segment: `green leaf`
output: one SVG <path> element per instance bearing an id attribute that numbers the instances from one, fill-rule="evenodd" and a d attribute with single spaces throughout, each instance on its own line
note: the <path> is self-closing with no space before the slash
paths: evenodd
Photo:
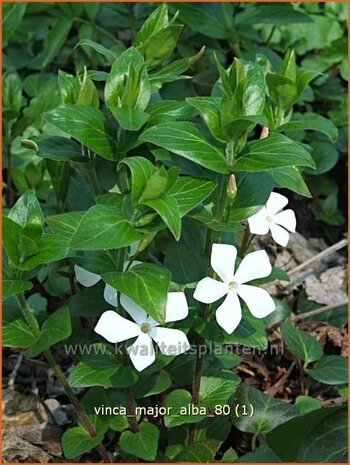
<path id="1" fill-rule="evenodd" d="M 71 239 L 72 236 L 75 232 L 85 212 L 67 212 L 69 213 L 64 213 L 47 217 L 46 221 L 53 233 L 58 234 L 67 238 L 67 239 Z"/>
<path id="2" fill-rule="evenodd" d="M 296 102 L 298 98 L 298 94 L 297 87 L 295 83 L 289 79 L 283 76 L 276 74 L 268 73 L 266 77 L 266 81 L 269 91 L 271 98 L 276 105 L 278 107 L 284 110 L 288 109 L 291 106 Z"/>
<path id="3" fill-rule="evenodd" d="M 76 231 L 71 238 L 71 245 L 73 249 L 82 250 L 92 250 L 111 249 L 125 247 L 142 238 L 142 235 L 135 230 L 122 215 L 119 210 L 113 207 L 99 204 L 89 209 L 82 218 Z"/>
<path id="4" fill-rule="evenodd" d="M 250 452 L 240 457 L 236 462 L 239 463 L 278 463 L 283 461 L 270 449 L 266 443 L 262 443 L 254 452 Z"/>
<path id="5" fill-rule="evenodd" d="M 167 193 L 167 196 L 174 198 L 177 202 L 181 217 L 185 216 L 189 212 L 204 200 L 213 192 L 216 187 L 215 183 L 213 181 L 209 181 L 188 177 L 179 177 Z"/>
<path id="6" fill-rule="evenodd" d="M 272 430 L 267 436 L 267 443 L 280 458 L 286 462 L 313 462 L 317 460 L 321 462 L 325 462 L 329 461 L 332 463 L 343 460 L 337 460 L 338 453 L 342 451 L 347 442 L 346 437 L 341 436 L 347 423 L 343 418 L 347 416 L 344 407 L 331 407 L 316 410 L 288 421 Z M 335 419 L 339 419 L 337 431 L 335 437 L 333 431 Z M 325 453 L 334 454 L 331 460 L 327 459 Z M 325 441 L 327 441 L 327 450 L 324 449 Z M 317 444 L 318 451 L 313 448 Z M 309 446 L 310 454 L 306 454 Z M 323 456 L 317 456 L 320 452 Z M 329 433 L 329 442 L 327 437 Z M 323 429 L 322 434 L 320 429 Z"/>
<path id="7" fill-rule="evenodd" d="M 166 192 L 168 185 L 169 180 L 168 179 L 168 173 L 164 167 L 160 167 L 162 168 L 154 169 L 152 175 L 147 180 L 139 200 L 140 204 L 144 201 L 154 199 L 161 196 Z"/>
<path id="8" fill-rule="evenodd" d="M 25 348 L 29 346 L 35 341 L 35 337 L 31 330 L 25 321 L 22 314 L 20 307 L 16 305 L 16 301 L 11 299 L 6 302 L 3 306 L 3 325 L 2 340 L 4 347 L 14 347 Z"/>
<path id="9" fill-rule="evenodd" d="M 176 455 L 173 460 L 180 463 L 213 463 L 215 454 L 218 448 L 218 442 L 214 440 L 207 440 L 204 442 L 197 442 L 188 446 L 187 446 Z"/>
<path id="10" fill-rule="evenodd" d="M 22 83 L 20 78 L 17 73 L 12 71 L 9 71 L 3 74 L 3 111 L 7 113 L 8 112 L 10 117 L 14 116 L 20 111 L 22 104 Z"/>
<path id="11" fill-rule="evenodd" d="M 133 393 L 136 399 L 143 398 L 156 395 L 161 393 L 167 390 L 171 387 L 172 383 L 171 377 L 168 373 L 163 370 L 162 369 L 159 373 L 149 377 L 143 377 L 136 386 L 133 387 Z"/>
<path id="12" fill-rule="evenodd" d="M 152 423 L 143 422 L 139 424 L 139 429 L 137 433 L 134 433 L 130 431 L 124 431 L 121 435 L 119 441 L 119 445 L 124 452 L 128 453 L 147 461 L 154 461 L 157 454 L 159 434 L 159 429 Z"/>
<path id="13" fill-rule="evenodd" d="M 50 113 L 46 114 L 45 118 L 48 122 L 57 127 L 79 141 L 89 149 L 107 159 L 114 160 L 118 158 L 118 149 L 115 135 L 111 134 L 106 126 L 106 121 L 102 113 L 96 108 L 85 106 L 66 104 L 66 105 L 56 109 Z"/>
<path id="14" fill-rule="evenodd" d="M 323 353 L 323 349 L 321 345 L 314 337 L 307 333 L 298 329 L 293 326 L 290 320 L 284 322 L 281 328 L 283 341 L 287 344 L 289 349 L 297 358 L 302 360 L 307 364 L 314 361 L 318 360 L 322 357 Z"/>
<path id="15" fill-rule="evenodd" d="M 174 24 L 169 24 L 163 29 L 153 33 L 149 38 L 138 46 L 139 51 L 144 55 L 148 69 L 152 69 L 161 65 L 173 52 L 182 29 L 184 25 Z"/>
<path id="16" fill-rule="evenodd" d="M 127 165 L 131 172 L 131 193 L 132 203 L 136 204 L 141 196 L 148 179 L 151 177 L 155 169 L 153 164 L 145 157 L 136 156 L 134 157 L 129 157 L 122 160 L 118 166 L 118 170 L 122 165 Z"/>
<path id="17" fill-rule="evenodd" d="M 104 437 L 104 433 L 97 433 L 97 435 L 93 437 L 89 435 L 87 431 L 83 427 L 79 426 L 79 427 L 70 428 L 63 434 L 62 439 L 62 446 L 64 455 L 67 459 L 77 457 L 82 454 L 88 452 L 93 449 L 101 443 Z"/>
<path id="18" fill-rule="evenodd" d="M 311 412 L 312 411 L 320 409 L 322 405 L 320 400 L 309 396 L 301 395 L 303 396 L 298 396 L 295 400 L 295 404 L 299 407 L 301 414 L 306 414 Z"/>
<path id="19" fill-rule="evenodd" d="M 88 162 L 90 160 L 82 154 L 81 146 L 76 142 L 74 140 L 63 137 L 57 136 L 41 136 L 33 136 L 31 140 L 37 144 L 38 148 L 36 155 L 43 158 L 58 161 Z"/>
<path id="20" fill-rule="evenodd" d="M 104 56 L 110 64 L 114 62 L 117 58 L 117 53 L 112 50 L 108 49 L 102 45 L 92 40 L 88 39 L 80 39 L 76 47 L 80 46 L 83 47 L 89 47 L 96 51 L 98 53 Z M 91 6 L 89 4 L 85 4 L 85 6 Z M 120 44 L 121 48 L 123 46 L 121 42 Z"/>
<path id="21" fill-rule="evenodd" d="M 247 5 L 247 7 L 244 11 L 237 14 L 235 18 L 237 24 L 243 27 L 248 25 L 263 24 L 280 25 L 298 23 L 308 23 L 313 22 L 312 18 L 307 14 L 295 8 L 293 4 L 286 3 L 288 4 L 279 3 L 278 5 L 268 4 L 259 5 L 255 4 Z"/>
<path id="22" fill-rule="evenodd" d="M 220 371 L 216 376 L 202 376 L 200 386 L 200 405 L 209 409 L 214 408 L 217 406 L 227 404 L 235 392 L 237 387 L 241 380 L 238 376 L 231 372 Z"/>
<path id="23" fill-rule="evenodd" d="M 60 235 L 54 234 L 46 234 L 44 233 L 38 243 L 38 252 L 34 255 L 26 260 L 21 262 L 19 267 L 25 270 L 29 270 L 34 268 L 40 265 L 59 260 L 65 258 L 69 255 L 70 251 L 70 243 L 69 239 Z"/>
<path id="24" fill-rule="evenodd" d="M 283 132 L 304 130 L 308 130 L 317 131 L 322 133 L 326 135 L 333 143 L 337 141 L 338 133 L 337 127 L 333 124 L 331 120 L 327 119 L 322 116 L 315 113 L 307 113 L 301 114 L 295 113 L 292 120 L 284 124 L 277 129 L 278 132 Z"/>
<path id="25" fill-rule="evenodd" d="M 116 107 L 131 108 L 137 109 L 142 111 L 145 110 L 149 101 L 151 94 L 150 84 L 144 60 L 139 51 L 135 47 L 130 47 L 117 58 L 112 67 L 107 79 L 104 92 L 106 105 L 111 110 Z"/>
<path id="26" fill-rule="evenodd" d="M 135 371 L 130 367 L 124 366 L 116 355 L 108 352 L 106 346 L 100 344 L 96 344 L 91 347 L 92 353 L 83 357 L 82 361 L 78 363 L 72 372 L 69 379 L 69 383 L 71 387 L 78 388 L 97 386 L 120 388 L 125 388 L 133 385 L 137 382 L 138 376 Z"/>
<path id="27" fill-rule="evenodd" d="M 287 166 L 289 167 L 277 168 L 270 171 L 273 179 L 277 187 L 286 188 L 298 194 L 311 199 L 312 196 L 298 168 L 294 166 Z"/>
<path id="28" fill-rule="evenodd" d="M 138 131 L 146 122 L 149 118 L 148 114 L 142 111 L 136 109 L 124 108 L 114 108 L 114 107 L 110 109 L 112 113 L 115 118 L 119 123 L 122 128 L 128 131 Z"/>
<path id="29" fill-rule="evenodd" d="M 30 63 L 30 67 L 33 69 L 41 69 L 46 67 L 53 60 L 60 50 L 65 43 L 72 25 L 73 20 L 65 17 L 61 17 L 56 20 L 53 24 L 53 26 L 49 33 L 46 36 L 44 40 L 44 47 L 40 53 L 36 55 Z"/>
<path id="30" fill-rule="evenodd" d="M 40 335 L 27 351 L 27 355 L 30 357 L 34 357 L 61 341 L 68 338 L 72 333 L 69 310 L 66 306 L 58 310 L 48 317 L 48 318 L 44 323 L 40 330 Z"/>
<path id="31" fill-rule="evenodd" d="M 169 393 L 166 398 L 164 402 L 164 406 L 170 408 L 169 414 L 164 414 L 164 423 L 167 428 L 172 428 L 181 425 L 191 423 L 197 423 L 201 421 L 205 418 L 203 415 L 197 414 L 189 414 L 190 405 L 192 401 L 192 397 L 190 393 L 186 390 L 182 389 L 176 389 Z"/>
<path id="32" fill-rule="evenodd" d="M 33 284 L 29 281 L 20 280 L 6 279 L 6 278 L 2 280 L 3 289 L 2 287 L 2 301 L 4 301 L 11 297 L 21 293 L 32 288 Z"/>
<path id="33" fill-rule="evenodd" d="M 204 3 L 200 4 L 192 3 L 185 3 L 181 2 L 176 4 L 174 8 L 176 11 L 180 10 L 180 19 L 186 23 L 193 30 L 199 32 L 204 35 L 216 39 L 227 39 L 232 34 L 233 22 L 231 18 L 232 14 L 232 9 L 231 5 L 228 5 L 230 18 L 229 22 L 225 21 L 225 17 L 223 11 L 225 7 L 222 9 L 220 4 L 212 3 Z M 201 21 L 197 21 L 199 17 Z"/>
<path id="34" fill-rule="evenodd" d="M 2 38 L 4 45 L 10 38 L 17 28 L 21 23 L 24 14 L 27 7 L 27 3 L 7 3 L 3 5 L 3 11 Z"/>
<path id="35" fill-rule="evenodd" d="M 259 434 L 266 434 L 280 424 L 285 422 L 290 419 L 299 415 L 299 409 L 294 405 L 288 404 L 263 393 L 256 389 L 246 384 L 241 384 L 236 393 L 232 410 L 232 421 L 235 427 L 244 432 Z M 248 415 L 242 415 L 242 405 L 246 408 Z M 238 413 L 241 415 L 236 417 L 236 405 Z M 253 414 L 251 417 L 251 408 L 253 408 Z"/>
<path id="36" fill-rule="evenodd" d="M 319 176 L 318 175 L 326 173 L 332 169 L 337 164 L 339 157 L 339 153 L 335 146 L 331 143 L 327 141 L 320 141 L 316 140 L 309 143 L 313 150 L 311 154 L 316 166 L 316 169 L 312 170 L 308 168 L 304 170 L 307 174 Z"/>
<path id="37" fill-rule="evenodd" d="M 346 384 L 348 379 L 348 361 L 346 357 L 335 355 L 328 355 L 330 356 L 325 356 L 320 359 L 314 364 L 312 368 L 306 369 L 306 373 L 310 376 L 317 381 L 327 384 L 332 385 L 337 385 Z"/>
<path id="38" fill-rule="evenodd" d="M 186 120 L 190 119 L 196 115 L 198 112 L 185 101 L 167 100 L 160 100 L 150 104 L 147 108 L 147 113 L 151 116 L 146 126 L 151 127 L 159 123 L 163 123 L 166 121 L 171 121 Z"/>
<path id="39" fill-rule="evenodd" d="M 189 97 L 185 100 L 200 112 L 201 117 L 213 136 L 221 141 L 220 128 L 220 107 L 221 99 L 214 97 Z"/>
<path id="40" fill-rule="evenodd" d="M 151 208 L 156 211 L 165 223 L 177 241 L 180 239 L 181 233 L 181 220 L 180 211 L 176 199 L 172 197 L 167 197 L 142 201 L 142 204 L 147 206 Z"/>
<path id="41" fill-rule="evenodd" d="M 315 167 L 314 161 L 309 153 L 301 145 L 285 136 L 278 134 L 272 134 L 263 140 L 249 142 L 241 153 L 241 155 L 233 166 L 234 171 L 246 171 L 250 172 L 259 171 L 263 171 L 288 166 L 302 166 Z"/>
<path id="42" fill-rule="evenodd" d="M 266 203 L 270 195 L 273 188 L 272 180 L 270 174 L 259 172 L 257 173 L 245 173 L 240 176 L 237 176 L 237 194 L 230 209 L 229 218 L 229 222 L 234 222 L 246 219 L 258 212 Z"/>
<path id="43" fill-rule="evenodd" d="M 216 172 L 223 173 L 227 173 L 228 169 L 223 150 L 211 144 L 200 132 L 195 124 L 187 122 L 172 122 L 159 124 L 148 129 L 141 134 L 140 141 L 149 142 L 159 146 L 209 169 Z"/>
<path id="44" fill-rule="evenodd" d="M 328 417 L 314 428 L 311 434 L 307 436 L 302 443 L 296 460 L 300 463 L 310 462 L 312 461 L 334 463 L 346 463 L 348 458 L 348 448 L 347 444 L 348 438 L 348 418 L 346 410 Z"/>
<path id="45" fill-rule="evenodd" d="M 17 266 L 19 265 L 20 255 L 18 246 L 20 241 L 20 237 L 22 229 L 21 226 L 7 217 L 3 216 L 2 221 L 3 244 L 7 254 L 10 260 Z"/>
<path id="46" fill-rule="evenodd" d="M 167 297 L 171 276 L 170 272 L 166 268 L 152 264 L 141 264 L 135 266 L 126 272 L 120 272 L 106 273 L 102 275 L 103 280 L 119 291 L 127 296 L 144 309 L 151 316 L 160 323 L 164 323 L 165 319 L 165 313 Z"/>
<path id="47" fill-rule="evenodd" d="M 208 340 L 226 344 L 242 344 L 246 346 L 255 347 L 265 350 L 267 347 L 267 340 L 263 321 L 253 317 L 247 309 L 243 306 L 242 313 L 242 319 L 237 329 L 231 335 L 224 333 L 217 323 L 215 319 L 211 319 L 208 323 L 201 322 L 196 329 L 198 333 Z"/>

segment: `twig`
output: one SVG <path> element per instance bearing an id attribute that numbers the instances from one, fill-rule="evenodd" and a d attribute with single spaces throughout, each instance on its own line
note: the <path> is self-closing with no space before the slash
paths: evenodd
<path id="1" fill-rule="evenodd" d="M 321 402 L 322 406 L 323 407 L 327 407 L 338 406 L 346 404 L 348 401 L 347 397 L 337 397 L 339 398 L 329 399 L 325 400 Z"/>
<path id="2" fill-rule="evenodd" d="M 347 245 L 348 241 L 348 239 L 346 238 L 329 247 L 318 254 L 307 260 L 288 272 L 289 276 L 307 267 L 311 264 L 315 262 L 319 261 L 328 256 L 341 249 Z"/>
<path id="3" fill-rule="evenodd" d="M 288 378 L 292 371 L 295 365 L 295 362 L 293 361 L 286 372 L 275 384 L 265 391 L 265 393 L 270 395 L 273 397 L 275 396 L 280 388 Z"/>
<path id="4" fill-rule="evenodd" d="M 321 307 L 320 308 L 296 315 L 295 314 L 292 318 L 294 322 L 298 322 L 307 318 L 319 315 L 330 310 L 340 307 L 347 304 L 348 300 L 346 299 L 345 301 L 338 303 Z"/>
<path id="5" fill-rule="evenodd" d="M 13 389 L 15 381 L 17 374 L 22 362 L 24 356 L 24 352 L 21 352 L 18 357 L 15 365 L 13 369 L 13 370 L 9 376 L 9 378 L 8 385 L 10 389 Z"/>

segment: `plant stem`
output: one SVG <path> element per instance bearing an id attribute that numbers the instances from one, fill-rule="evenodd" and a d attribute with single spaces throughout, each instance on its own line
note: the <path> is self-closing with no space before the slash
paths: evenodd
<path id="1" fill-rule="evenodd" d="M 254 452 L 256 448 L 256 442 L 258 435 L 258 433 L 254 433 L 251 440 L 251 448 L 252 452 Z"/>
<path id="2" fill-rule="evenodd" d="M 86 171 L 90 186 L 93 195 L 96 197 L 101 193 L 99 186 L 99 184 L 96 173 L 94 160 L 92 158 L 89 163 L 86 163 Z"/>
<path id="3" fill-rule="evenodd" d="M 240 247 L 239 254 L 242 258 L 244 256 L 249 246 L 251 237 L 250 232 L 248 224 L 247 227 L 246 227 L 242 241 L 242 243 Z"/>
<path id="4" fill-rule="evenodd" d="M 81 422 L 88 433 L 91 437 L 95 437 L 97 433 L 92 423 L 82 408 L 78 399 L 73 392 L 69 385 L 66 377 L 54 357 L 50 349 L 48 349 L 43 352 L 48 362 L 56 377 L 60 382 L 67 396 L 74 407 Z M 23 295 L 16 296 L 21 306 L 22 312 L 27 323 L 36 338 L 40 336 L 40 329 L 37 321 Z M 111 461 L 105 446 L 101 443 L 97 448 L 104 462 L 110 463 Z"/>

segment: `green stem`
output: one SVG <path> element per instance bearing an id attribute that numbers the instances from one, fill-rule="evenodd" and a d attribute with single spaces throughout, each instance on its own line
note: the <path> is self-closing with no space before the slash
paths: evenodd
<path id="1" fill-rule="evenodd" d="M 252 238 L 250 234 L 249 224 L 246 227 L 242 241 L 239 252 L 239 256 L 242 257 L 244 256 L 251 242 Z"/>
<path id="2" fill-rule="evenodd" d="M 256 449 L 256 442 L 258 435 L 258 433 L 254 433 L 251 440 L 251 449 L 253 453 Z"/>
<path id="3" fill-rule="evenodd" d="M 95 164 L 93 159 L 91 159 L 90 162 L 85 164 L 86 171 L 89 182 L 89 185 L 91 189 L 93 195 L 96 197 L 101 194 L 95 168 Z"/>
<path id="4" fill-rule="evenodd" d="M 60 382 L 67 396 L 74 407 L 83 426 L 91 437 L 95 437 L 97 433 L 90 420 L 83 410 L 78 399 L 74 394 L 69 385 L 66 377 L 60 367 L 57 363 L 50 349 L 48 349 L 43 352 L 48 362 L 56 377 Z M 17 298 L 20 304 L 24 318 L 36 338 L 40 336 L 40 330 L 39 325 L 32 311 L 23 295 L 19 295 Z M 102 443 L 97 448 L 101 456 L 104 461 L 110 463 L 111 461 L 107 451 Z"/>

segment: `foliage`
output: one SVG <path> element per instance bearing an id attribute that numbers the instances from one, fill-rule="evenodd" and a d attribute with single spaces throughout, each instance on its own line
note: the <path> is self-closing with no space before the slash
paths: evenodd
<path id="1" fill-rule="evenodd" d="M 82 419 L 62 435 L 64 457 L 76 458 L 99 446 L 106 438 L 118 441 L 120 449 L 117 461 L 278 461 L 344 461 L 345 409 L 327 409 L 301 398 L 290 405 L 243 383 L 233 370 L 240 360 L 229 348 L 236 344 L 262 349 L 267 348 L 267 327 L 281 324 L 282 338 L 294 358 L 303 363 L 303 374 L 308 384 L 345 385 L 347 364 L 341 355 L 327 355 L 314 337 L 295 327 L 290 318 L 291 309 L 276 299 L 271 325 L 263 313 L 253 312 L 247 295 L 238 328 L 229 335 L 214 319 L 221 307 L 213 303 L 225 294 L 201 304 L 192 297 L 197 283 L 207 275 L 213 244 L 224 243 L 237 251 L 241 269 L 249 265 L 248 219 L 260 211 L 269 200 L 272 189 L 289 189 L 295 206 L 307 204 L 317 220 L 326 224 L 328 237 L 334 239 L 342 233 L 344 205 L 340 199 L 345 187 L 335 181 L 344 169 L 346 146 L 346 5 L 342 3 L 265 4 L 243 3 L 181 3 L 156 5 L 149 3 L 5 3 L 3 7 L 4 73 L 3 78 L 4 154 L 6 193 L 3 223 L 3 253 L 4 346 L 26 349 L 28 358 L 44 354 L 50 361 L 52 346 L 93 343 L 93 351 L 77 359 L 69 378 L 70 388 L 86 388 L 81 405 L 97 434 L 93 435 Z M 127 362 L 130 343 L 120 338 L 115 348 L 92 330 L 104 311 L 116 307 L 121 321 L 127 316 L 120 301 L 121 294 L 146 312 L 155 328 L 181 332 L 186 340 L 202 348 L 216 343 L 229 354 L 156 354 L 154 363 L 141 372 Z M 215 454 L 229 436 L 231 428 L 253 436 L 251 453 L 239 458 L 232 448 L 220 458 Z M 187 312 L 182 318 L 168 319 L 169 295 L 184 292 Z M 252 273 L 250 288 L 263 292 L 259 285 L 286 277 L 282 270 L 270 267 L 269 273 Z M 98 416 L 90 405 L 124 405 L 130 415 Z M 150 408 L 160 404 L 173 409 L 161 418 L 148 413 L 133 415 L 135 407 Z M 326 433 L 332 436 L 326 456 L 320 456 L 320 438 Z M 252 419 L 236 413 L 244 405 L 256 409 Z M 220 265 L 212 261 L 208 279 L 220 276 Z M 76 266 L 85 270 L 85 283 L 79 280 Z M 41 299 L 45 296 L 47 307 L 43 312 Z M 254 451 L 257 438 L 263 444 Z"/>

